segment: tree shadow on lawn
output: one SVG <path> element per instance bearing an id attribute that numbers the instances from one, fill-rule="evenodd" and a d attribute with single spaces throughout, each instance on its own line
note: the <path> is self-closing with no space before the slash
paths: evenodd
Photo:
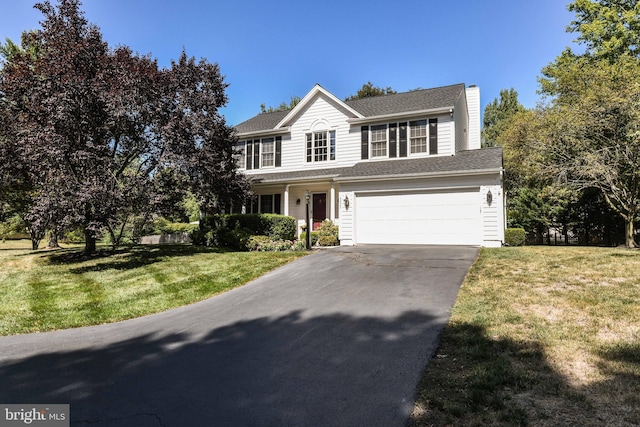
<path id="1" fill-rule="evenodd" d="M 601 359 L 598 369 L 607 379 L 576 387 L 564 374 L 555 370 L 547 359 L 542 345 L 534 341 L 520 342 L 488 336 L 483 327 L 470 324 L 447 325 L 441 336 L 441 345 L 424 373 L 418 388 L 417 405 L 408 426 L 458 425 L 489 425 L 498 426 L 529 425 L 634 426 L 640 418 L 640 342 L 599 351 Z M 455 358 L 446 354 L 447 348 L 457 348 Z M 624 369 L 619 362 L 625 362 Z"/>
<path id="2" fill-rule="evenodd" d="M 112 269 L 121 270 L 133 269 L 158 262 L 166 258 L 187 257 L 203 253 L 225 253 L 230 251 L 225 249 L 188 245 L 137 245 L 139 246 L 121 247 L 114 250 L 106 250 L 102 249 L 92 254 L 86 254 L 80 249 L 65 249 L 42 254 L 51 265 L 77 265 L 93 260 L 99 260 L 97 264 L 84 265 L 68 269 L 72 274 L 81 274 L 89 272 L 98 272 Z"/>
<path id="3" fill-rule="evenodd" d="M 59 350 L 31 356 L 0 360 L 0 402 L 24 402 L 67 403 L 71 405 L 71 424 L 76 425 L 102 424 L 111 426 L 256 425 L 403 425 L 412 409 L 415 389 L 420 374 L 435 346 L 435 339 L 444 319 L 419 312 L 406 312 L 396 318 L 361 317 L 339 314 L 310 317 L 297 310 L 277 317 L 263 317 L 214 325 L 201 325 L 200 331 L 185 332 L 179 328 L 165 332 L 137 331 L 141 335 L 116 340 L 111 344 L 92 344 L 80 349 L 66 350 L 62 341 L 55 344 Z M 19 345 L 21 336 L 0 338 L 0 351 Z M 113 334 L 113 328 L 94 331 L 106 339 Z M 100 342 L 101 337 L 87 331 L 92 342 Z M 77 337 L 67 340 L 74 346 L 79 342 Z"/>

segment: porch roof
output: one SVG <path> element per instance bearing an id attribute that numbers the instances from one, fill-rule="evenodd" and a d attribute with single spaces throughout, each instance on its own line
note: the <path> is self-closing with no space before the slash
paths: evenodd
<path id="1" fill-rule="evenodd" d="M 453 156 L 445 156 L 414 158 L 407 158 L 376 161 L 369 160 L 360 162 L 350 167 L 342 167 L 286 172 L 273 172 L 263 173 L 247 176 L 255 183 L 288 183 L 323 180 L 332 181 L 342 181 L 376 179 L 384 179 L 455 175 L 487 173 L 497 173 L 502 171 L 502 151 L 501 146 L 481 149 L 461 151 Z"/>

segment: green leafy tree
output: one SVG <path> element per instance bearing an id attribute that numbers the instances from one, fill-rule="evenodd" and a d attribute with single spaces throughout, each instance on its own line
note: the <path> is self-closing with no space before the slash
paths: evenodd
<path id="1" fill-rule="evenodd" d="M 498 138 L 508 125 L 508 121 L 517 113 L 526 110 L 518 101 L 518 95 L 514 88 L 507 90 L 503 88 L 500 92 L 500 97 L 495 99 L 485 107 L 484 114 L 482 134 L 482 147 L 488 147 L 495 146 Z"/>
<path id="2" fill-rule="evenodd" d="M 579 55 L 568 48 L 552 63 L 543 69 L 543 76 L 540 80 L 542 91 L 550 100 L 545 112 L 539 146 L 544 154 L 544 167 L 542 172 L 573 188 L 582 189 L 594 188 L 599 190 L 608 204 L 625 222 L 625 239 L 627 247 L 637 247 L 634 237 L 634 224 L 640 213 L 640 96 L 640 28 L 639 24 L 640 4 L 637 0 L 576 0 L 567 7 L 576 14 L 576 19 L 567 27 L 568 31 L 578 33 L 577 40 L 586 50 Z"/>
<path id="3" fill-rule="evenodd" d="M 640 2 L 636 0 L 576 0 L 568 5 L 568 10 L 576 13 L 576 19 L 569 24 L 567 30 L 578 35 L 576 41 L 586 48 L 586 55 L 613 60 L 623 55 L 629 55 L 637 58 L 640 54 Z"/>
<path id="4" fill-rule="evenodd" d="M 637 247 L 634 238 L 634 222 L 640 213 L 640 109 L 640 65 L 637 59 L 624 55 L 612 63 L 609 59 L 594 59 L 577 56 L 573 62 L 565 62 L 558 64 L 546 75 L 553 76 L 553 84 L 558 90 L 558 94 L 544 115 L 544 125 L 539 147 L 545 152 L 543 173 L 555 177 L 557 181 L 578 189 L 597 188 L 614 211 L 622 217 L 626 224 L 625 240 L 628 247 Z"/>
<path id="5" fill-rule="evenodd" d="M 348 96 L 345 101 L 355 100 L 364 98 L 398 93 L 390 87 L 385 88 L 374 86 L 372 82 L 369 81 L 359 89 L 355 95 Z"/>
<path id="6" fill-rule="evenodd" d="M 0 71 L 0 151 L 12 155 L 11 162 L 0 164 L 0 176 L 16 178 L 7 187 L 10 193 L 17 189 L 25 192 L 26 220 L 33 232 L 42 233 L 54 224 L 57 228 L 81 227 L 85 233 L 85 252 L 95 252 L 96 240 L 106 228 L 114 241 L 125 220 L 152 212 L 161 212 L 167 204 L 174 205 L 182 200 L 185 190 L 191 189 L 202 206 L 212 206 L 243 198 L 248 184 L 237 172 L 233 158 L 233 129 L 226 124 L 218 109 L 226 104 L 225 85 L 217 65 L 187 57 L 185 52 L 167 68 L 161 69 L 152 58 L 135 54 L 126 45 L 110 49 L 97 27 L 88 23 L 80 10 L 78 0 L 61 0 L 55 8 L 48 1 L 35 5 L 44 15 L 41 29 L 27 33 L 23 38 L 22 49 L 14 49 Z M 38 46 L 36 56 L 29 49 Z"/>

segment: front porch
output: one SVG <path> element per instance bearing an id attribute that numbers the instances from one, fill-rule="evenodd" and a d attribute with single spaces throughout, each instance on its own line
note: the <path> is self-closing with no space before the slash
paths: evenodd
<path id="1" fill-rule="evenodd" d="M 302 230 L 302 226 L 306 224 L 306 217 L 307 195 L 308 194 L 309 215 L 312 228 L 312 231 L 316 230 L 325 219 L 329 219 L 335 224 L 339 225 L 339 184 L 328 180 L 312 181 L 283 184 L 254 184 L 252 188 L 256 197 L 250 208 L 246 207 L 246 213 L 275 213 L 295 217 L 297 224 L 297 237 Z"/>

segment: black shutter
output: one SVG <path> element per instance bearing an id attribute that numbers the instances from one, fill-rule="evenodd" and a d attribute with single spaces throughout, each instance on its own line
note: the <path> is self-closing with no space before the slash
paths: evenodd
<path id="1" fill-rule="evenodd" d="M 397 124 L 393 123 L 389 125 L 389 158 L 393 158 L 397 157 Z"/>
<path id="2" fill-rule="evenodd" d="M 438 129 L 437 124 L 437 118 L 429 119 L 429 154 L 437 154 L 438 150 L 438 138 L 437 133 Z"/>
<path id="3" fill-rule="evenodd" d="M 399 123 L 399 141 L 400 145 L 399 150 L 399 157 L 407 157 L 407 124 L 408 123 L 404 122 L 403 123 Z"/>
<path id="4" fill-rule="evenodd" d="M 254 169 L 259 169 L 260 167 L 260 140 L 255 140 L 253 141 L 254 149 Z"/>
<path id="5" fill-rule="evenodd" d="M 275 167 L 280 167 L 281 165 L 281 161 L 282 155 L 281 150 L 282 152 L 282 137 L 278 135 L 275 139 Z"/>
<path id="6" fill-rule="evenodd" d="M 361 159 L 368 159 L 368 146 L 369 144 L 368 139 L 368 135 L 369 127 L 367 126 L 362 126 L 361 129 Z"/>
<path id="7" fill-rule="evenodd" d="M 253 144 L 251 140 L 246 141 L 246 165 L 245 165 L 247 170 L 251 170 L 253 167 Z"/>

